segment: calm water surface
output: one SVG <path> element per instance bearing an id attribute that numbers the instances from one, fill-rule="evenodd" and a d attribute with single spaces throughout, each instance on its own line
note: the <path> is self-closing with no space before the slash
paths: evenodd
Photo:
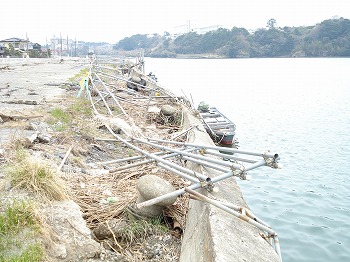
<path id="1" fill-rule="evenodd" d="M 185 93 L 188 97 L 192 96 L 196 106 L 201 100 L 225 113 L 237 126 L 237 136 L 241 149 L 265 152 L 267 149 L 280 154 L 283 170 L 275 170 L 264 168 L 249 172 L 253 177 L 253 181 L 239 181 L 240 186 L 249 205 L 255 214 L 270 224 L 279 235 L 284 261 L 350 261 L 350 185 L 350 59 L 228 59 L 224 60 L 168 59 L 154 59 L 146 58 L 146 72 L 153 71 L 162 85 L 180 94 Z"/>

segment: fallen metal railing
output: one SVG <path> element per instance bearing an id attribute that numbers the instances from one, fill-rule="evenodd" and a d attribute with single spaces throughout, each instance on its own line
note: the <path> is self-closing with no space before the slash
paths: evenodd
<path id="1" fill-rule="evenodd" d="M 282 261 L 281 251 L 277 234 L 273 229 L 264 222 L 256 217 L 247 209 L 233 205 L 214 200 L 199 193 L 189 188 L 185 188 L 185 191 L 191 194 L 194 199 L 206 202 L 215 206 L 229 213 L 250 224 L 255 226 L 260 229 L 267 233 L 263 237 L 266 239 L 271 239 L 275 246 L 275 250 L 281 261 Z"/>
<path id="2" fill-rule="evenodd" d="M 278 154 L 265 153 L 248 151 L 224 147 L 204 145 L 160 139 L 150 138 L 145 138 L 141 139 L 126 133 L 131 140 L 130 142 L 115 133 L 108 123 L 103 123 L 115 139 L 110 141 L 118 141 L 141 154 L 141 156 L 103 162 L 101 164 L 115 163 L 132 160 L 143 160 L 122 166 L 110 170 L 111 173 L 144 164 L 154 162 L 159 166 L 178 176 L 190 181 L 192 184 L 188 186 L 149 200 L 137 204 L 137 208 L 154 205 L 164 200 L 182 195 L 187 192 L 191 194 L 195 199 L 207 202 L 222 209 L 227 212 L 234 215 L 266 232 L 265 239 L 273 239 L 276 252 L 282 261 L 280 248 L 276 232 L 271 229 L 271 227 L 261 220 L 255 217 L 249 210 L 230 204 L 211 199 L 195 191 L 197 189 L 204 188 L 211 192 L 213 191 L 216 183 L 232 177 L 237 177 L 244 180 L 249 178 L 246 172 L 263 166 L 267 166 L 273 168 L 279 168 L 278 160 L 280 158 Z M 95 114 L 100 114 L 98 111 L 91 95 L 91 91 L 96 91 L 100 98 L 98 102 L 102 101 L 109 114 L 114 115 L 108 104 L 106 98 L 111 97 L 116 104 L 120 107 L 124 115 L 128 118 L 128 115 L 119 102 L 118 99 L 99 75 L 106 75 L 106 73 L 94 72 L 93 61 L 86 79 L 79 93 L 79 96 L 84 89 L 92 106 Z M 168 159 L 175 157 L 212 169 L 222 172 L 221 174 L 214 176 L 208 176 L 172 162 Z M 150 153 L 134 144 L 141 144 L 150 146 L 161 150 L 160 152 Z M 95 83 L 96 80 L 102 85 L 105 91 L 99 90 Z M 169 144 L 182 147 L 176 149 L 162 144 Z M 211 156 L 224 158 L 234 160 L 232 161 L 225 161 Z M 113 76 L 114 79 L 118 80 L 129 81 L 120 77 Z M 254 157 L 254 159 L 238 156 L 240 155 Z M 93 79 L 93 75 L 97 78 Z"/>

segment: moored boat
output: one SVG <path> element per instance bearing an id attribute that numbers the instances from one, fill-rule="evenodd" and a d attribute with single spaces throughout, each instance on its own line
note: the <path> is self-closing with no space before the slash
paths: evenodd
<path id="1" fill-rule="evenodd" d="M 204 123 L 204 126 L 206 130 L 211 137 L 214 142 L 223 145 L 233 145 L 234 141 L 236 126 L 233 122 L 220 112 L 215 107 L 211 107 L 206 110 L 200 110 L 200 115 Z"/>

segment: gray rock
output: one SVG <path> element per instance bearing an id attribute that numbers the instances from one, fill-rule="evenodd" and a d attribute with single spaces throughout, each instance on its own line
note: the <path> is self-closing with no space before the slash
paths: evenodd
<path id="1" fill-rule="evenodd" d="M 123 220 L 119 220 L 113 219 L 108 221 L 107 220 L 108 226 L 106 223 L 102 223 L 97 226 L 93 231 L 94 234 L 97 239 L 102 240 L 107 239 L 113 237 L 113 233 L 117 239 L 128 225 L 127 222 Z"/>
<path id="2" fill-rule="evenodd" d="M 50 252 L 53 257 L 57 258 L 61 258 L 63 259 L 67 257 L 67 251 L 65 245 L 61 244 L 54 243 L 51 247 L 51 248 Z"/>
<path id="3" fill-rule="evenodd" d="M 136 83 L 140 83 L 141 82 L 141 78 L 137 76 L 133 76 L 132 75 L 131 80 Z"/>
<path id="4" fill-rule="evenodd" d="M 47 133 L 39 133 L 37 137 L 38 141 L 41 143 L 49 143 L 51 140 L 52 136 Z"/>
<path id="5" fill-rule="evenodd" d="M 171 116 L 175 114 L 176 112 L 176 108 L 170 105 L 163 105 L 161 108 L 161 113 L 166 116 Z"/>
<path id="6" fill-rule="evenodd" d="M 137 182 L 136 187 L 139 193 L 138 200 L 137 198 L 137 203 L 141 203 L 147 200 L 149 200 L 162 195 L 175 191 L 175 188 L 167 181 L 157 176 L 153 175 L 145 175 L 140 178 Z M 172 205 L 176 201 L 177 197 L 173 197 L 162 201 L 156 205 L 140 208 L 133 207 L 134 212 L 141 216 L 150 217 L 155 217 L 161 214 L 163 209 L 167 206 Z"/>
<path id="7" fill-rule="evenodd" d="M 86 261 L 91 258 L 98 258 L 102 250 L 100 244 L 91 238 L 91 231 L 87 227 L 79 207 L 73 200 L 54 202 L 41 209 L 41 214 L 46 217 L 47 224 L 56 235 L 57 242 L 56 243 L 60 245 L 64 245 L 66 250 L 66 257 L 60 261 Z M 60 255 L 64 255 L 63 248 L 59 247 L 56 251 L 58 256 L 60 250 L 62 251 Z"/>
<path id="8" fill-rule="evenodd" d="M 153 175 L 147 175 L 140 177 L 137 182 L 136 187 L 139 193 L 143 200 L 147 200 L 169 193 L 175 191 L 175 188 L 167 181 L 157 176 Z M 159 206 L 167 206 L 171 205 L 176 201 L 177 197 L 173 197 L 169 199 L 167 199 L 162 201 L 157 204 Z"/>
<path id="9" fill-rule="evenodd" d="M 49 125 L 47 123 L 43 122 L 30 122 L 29 125 L 30 125 L 30 129 L 36 131 L 38 131 L 44 133 L 48 132 L 50 129 Z"/>

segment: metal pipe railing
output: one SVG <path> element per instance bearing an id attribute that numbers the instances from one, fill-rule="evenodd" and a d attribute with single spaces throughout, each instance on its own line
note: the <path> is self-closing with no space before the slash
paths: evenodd
<path id="1" fill-rule="evenodd" d="M 109 170 L 109 173 L 112 173 L 127 169 L 135 167 L 140 165 L 147 164 L 152 162 L 156 162 L 157 161 L 153 158 L 151 159 L 143 160 L 143 161 L 135 163 L 129 164 L 119 167 L 115 168 L 116 169 Z M 161 157 L 163 159 L 165 159 L 178 156 L 180 154 L 176 153 L 171 153 Z M 196 150 L 195 148 L 191 148 L 186 150 L 187 151 L 192 150 L 190 151 Z M 159 166 L 161 166 L 161 163 L 158 163 Z M 195 180 L 196 183 L 199 180 Z M 156 155 L 155 153 L 154 155 Z"/>
<path id="2" fill-rule="evenodd" d="M 128 116 L 126 112 L 122 106 L 121 106 L 119 102 L 114 95 L 104 83 L 101 79 L 98 74 L 94 72 L 94 74 L 101 83 L 105 89 L 112 98 L 116 103 L 118 106 L 122 111 L 124 115 L 128 117 Z"/>
<path id="3" fill-rule="evenodd" d="M 138 208 L 154 205 L 164 200 L 166 200 L 173 197 L 182 195 L 185 191 L 185 187 L 177 190 L 163 195 L 143 202 L 138 204 L 137 205 Z M 210 183 L 214 183 L 213 184 L 231 177 L 235 176 L 235 174 L 231 171 L 228 172 L 211 178 Z M 266 165 L 266 161 L 262 160 L 244 169 L 244 171 L 248 171 L 256 168 L 262 166 Z M 205 183 L 197 183 L 189 186 L 187 187 L 194 190 L 203 187 L 207 186 L 206 185 Z"/>
<path id="4" fill-rule="evenodd" d="M 194 198 L 211 204 L 225 211 L 230 214 L 231 214 L 244 221 L 268 233 L 266 237 L 274 239 L 276 248 L 275 249 L 275 250 L 281 261 L 282 261 L 281 253 L 278 240 L 276 242 L 275 240 L 277 237 L 277 233 L 269 227 L 260 223 L 257 221 L 253 219 L 248 216 L 238 212 L 217 201 L 211 199 L 189 188 L 185 188 L 185 192 L 187 192 L 196 197 Z"/>
<path id="5" fill-rule="evenodd" d="M 157 156 L 153 155 L 142 149 L 130 143 L 123 139 L 119 136 L 115 134 L 111 128 L 106 124 L 105 125 L 106 127 L 113 136 L 126 145 L 131 148 L 150 158 L 154 159 L 154 160 L 170 167 L 174 169 L 178 170 L 201 180 L 210 180 L 210 178 L 194 171 L 184 167 L 175 164 L 167 160 L 165 160 Z M 179 151 L 183 154 L 184 154 L 188 152 L 183 152 Z M 178 152 L 173 151 L 177 154 Z"/>
<path id="6" fill-rule="evenodd" d="M 273 158 L 277 160 L 279 159 L 279 155 L 277 154 L 266 153 L 262 153 L 250 151 L 241 150 L 232 148 L 223 147 L 215 146 L 201 145 L 190 143 L 174 141 L 165 140 L 152 138 L 146 138 L 150 141 L 154 141 L 164 143 L 174 144 L 179 145 L 193 147 L 199 147 L 205 149 L 211 149 L 225 152 L 243 154 L 255 156 L 266 157 Z"/>
<path id="7" fill-rule="evenodd" d="M 196 159 L 203 160 L 212 163 L 229 167 L 232 169 L 241 169 L 242 167 L 242 165 L 237 164 L 221 160 L 210 158 L 206 157 L 201 155 L 183 152 L 180 151 L 175 149 L 157 144 L 149 142 L 148 141 L 136 138 L 134 138 L 135 141 L 138 142 L 146 144 L 160 149 L 163 150 L 174 152 L 178 152 L 183 155 L 186 156 L 192 157 Z"/>

